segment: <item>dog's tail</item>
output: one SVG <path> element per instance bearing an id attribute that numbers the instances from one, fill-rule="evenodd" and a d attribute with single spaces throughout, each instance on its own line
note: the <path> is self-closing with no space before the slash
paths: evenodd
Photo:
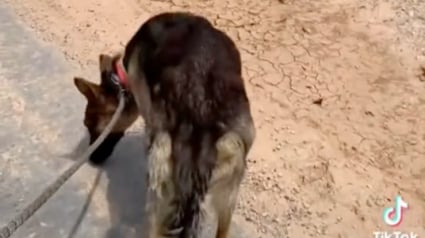
<path id="1" fill-rule="evenodd" d="M 218 137 L 216 130 L 203 128 L 197 128 L 189 123 L 182 123 L 174 133 L 171 133 L 173 138 L 172 154 L 173 160 L 173 180 L 175 192 L 175 198 L 173 204 L 175 213 L 170 216 L 171 219 L 169 228 L 182 231 L 175 237 L 182 238 L 196 238 L 199 231 L 199 223 L 202 215 L 201 206 L 207 192 L 213 168 L 214 168 L 217 153 L 215 143 Z"/>

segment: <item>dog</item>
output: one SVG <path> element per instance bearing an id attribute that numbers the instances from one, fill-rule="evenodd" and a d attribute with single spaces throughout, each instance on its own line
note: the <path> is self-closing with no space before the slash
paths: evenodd
<path id="1" fill-rule="evenodd" d="M 238 191 L 246 170 L 246 158 L 254 141 L 256 132 L 242 75 L 240 54 L 234 42 L 222 31 L 216 28 L 204 17 L 186 12 L 164 12 L 150 18 L 142 24 L 127 44 L 124 51 L 111 56 L 104 54 L 99 55 L 100 84 L 95 84 L 83 78 L 74 78 L 75 87 L 87 98 L 84 123 L 90 133 L 90 143 L 94 142 L 110 120 L 118 105 L 118 94 L 124 89 L 128 92 L 123 113 L 109 136 L 90 157 L 91 163 L 99 165 L 104 163 L 126 131 L 140 115 L 144 120 L 146 129 L 148 150 L 148 182 L 150 190 L 155 197 L 148 205 L 150 227 L 149 238 L 171 237 L 180 238 L 193 238 L 198 236 L 202 211 L 201 206 L 207 194 L 212 196 L 211 202 L 219 219 L 215 238 L 228 238 L 230 223 L 237 199 Z"/>

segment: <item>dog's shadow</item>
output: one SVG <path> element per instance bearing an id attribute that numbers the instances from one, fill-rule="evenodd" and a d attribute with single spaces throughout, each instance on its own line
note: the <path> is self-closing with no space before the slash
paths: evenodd
<path id="1" fill-rule="evenodd" d="M 144 135 L 140 133 L 127 133 L 116 146 L 113 152 L 104 165 L 98 167 L 107 176 L 107 181 L 106 196 L 108 203 L 111 226 L 106 233 L 105 238 L 122 238 L 145 237 L 147 233 L 145 208 L 147 185 L 146 177 L 147 171 L 146 146 L 144 143 Z M 67 155 L 75 158 L 77 154 L 81 154 L 87 148 L 88 140 L 87 136 L 80 141 L 80 142 L 72 153 Z"/>
<path id="2" fill-rule="evenodd" d="M 108 180 L 106 195 L 108 202 L 111 226 L 107 232 L 105 238 L 137 237 L 143 237 L 146 233 L 144 224 L 146 216 L 145 211 L 145 207 L 147 187 L 147 183 L 146 178 L 147 170 L 146 147 L 144 143 L 144 139 L 142 134 L 127 133 L 122 139 L 116 147 L 113 153 L 103 167 Z"/>

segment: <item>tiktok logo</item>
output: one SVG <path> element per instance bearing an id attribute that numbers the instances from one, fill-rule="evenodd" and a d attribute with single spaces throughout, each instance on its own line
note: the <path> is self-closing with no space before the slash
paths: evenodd
<path id="1" fill-rule="evenodd" d="M 395 200 L 395 206 L 384 209 L 383 214 L 383 220 L 386 224 L 390 226 L 395 227 L 401 224 L 403 220 L 404 210 L 408 208 L 408 204 L 400 197 L 402 196 L 397 196 Z M 412 232 L 394 231 L 390 232 L 386 231 L 374 231 L 373 234 L 374 238 L 418 238 L 418 235 L 416 233 Z"/>
<path id="2" fill-rule="evenodd" d="M 395 227 L 399 225 L 402 222 L 403 218 L 404 209 L 408 209 L 408 204 L 404 201 L 402 200 L 401 196 L 397 196 L 395 200 L 395 206 L 386 208 L 383 212 L 383 219 L 386 224 L 390 226 Z"/>

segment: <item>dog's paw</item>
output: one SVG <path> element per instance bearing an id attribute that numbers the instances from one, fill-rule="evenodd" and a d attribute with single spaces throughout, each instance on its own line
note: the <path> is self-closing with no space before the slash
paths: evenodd
<path id="1" fill-rule="evenodd" d="M 172 173 L 171 164 L 171 139 L 168 133 L 162 132 L 155 135 L 153 139 L 149 153 L 148 159 L 149 169 L 149 188 L 154 191 L 159 198 L 163 198 L 164 189 L 166 188 L 166 184 L 170 182 Z"/>

